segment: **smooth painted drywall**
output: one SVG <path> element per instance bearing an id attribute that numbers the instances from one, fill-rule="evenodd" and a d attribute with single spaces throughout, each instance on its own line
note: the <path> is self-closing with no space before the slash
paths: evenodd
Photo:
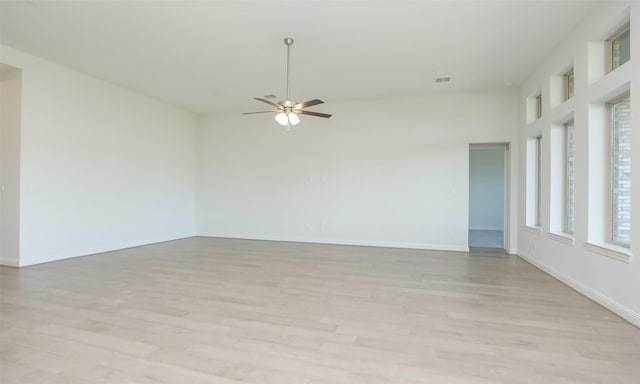
<path id="1" fill-rule="evenodd" d="M 542 229 L 525 229 L 526 195 L 526 152 L 521 150 L 519 165 L 521 177 L 519 183 L 520 198 L 519 213 L 519 224 L 524 230 L 519 231 L 518 254 L 586 295 L 604 305 L 640 327 L 640 176 L 640 98 L 640 74 L 638 70 L 640 47 L 640 4 L 633 2 L 608 2 L 600 4 L 567 36 L 559 40 L 559 44 L 549 57 L 538 64 L 536 70 L 522 85 L 520 95 L 520 144 L 523 149 L 528 138 L 542 133 Z M 593 150 L 605 144 L 596 137 L 601 104 L 630 88 L 632 115 L 632 214 L 631 259 L 628 263 L 597 252 L 586 244 L 602 238 L 603 225 L 598 224 L 602 202 L 595 201 L 596 192 L 608 182 L 596 176 L 605 164 L 593 164 L 589 171 L 589 159 L 594 157 Z M 552 168 L 560 165 L 551 163 L 551 131 L 569 118 L 574 119 L 576 164 L 575 169 L 575 228 L 573 239 L 554 235 L 549 229 L 562 227 L 552 221 L 557 215 L 550 215 L 550 203 Z M 631 21 L 631 60 L 613 72 L 604 75 L 605 40 L 624 24 Z M 575 74 L 575 95 L 572 99 L 552 105 L 547 101 L 557 99 L 551 78 L 562 75 L 573 64 Z M 526 98 L 541 92 L 543 96 L 543 116 L 538 120 L 528 125 L 525 118 Z"/>
<path id="2" fill-rule="evenodd" d="M 470 142 L 512 142 L 516 148 L 517 96 L 515 90 L 489 93 L 461 93 L 409 98 L 346 102 L 329 102 L 313 109 L 333 113 L 333 117 L 327 120 L 304 116 L 301 123 L 288 132 L 269 115 L 220 114 L 206 117 L 200 126 L 198 138 L 198 234 L 214 236 L 457 250 L 468 250 L 468 155 Z"/>
<path id="3" fill-rule="evenodd" d="M 0 126 L 0 265 L 19 266 L 19 234 L 20 212 L 19 208 L 20 194 L 20 136 L 21 114 L 21 82 L 22 75 L 19 69 L 6 65 L 0 64 L 0 111 L 1 115 Z"/>
<path id="4" fill-rule="evenodd" d="M 474 230 L 504 230 L 504 192 L 505 186 L 504 173 L 505 171 L 504 166 L 505 148 L 471 148 L 469 154 L 469 229 Z"/>
<path id="5" fill-rule="evenodd" d="M 195 235 L 195 168 L 196 116 L 191 113 L 8 47 L 3 45 L 1 61 L 22 70 L 22 108 L 20 182 L 20 262 L 21 266 Z"/>

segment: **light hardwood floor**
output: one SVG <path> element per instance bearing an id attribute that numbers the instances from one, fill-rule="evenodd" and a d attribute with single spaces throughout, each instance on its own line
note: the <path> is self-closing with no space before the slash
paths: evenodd
<path id="1" fill-rule="evenodd" d="M 206 238 L 192 238 L 20 269 L 1 268 L 1 380 L 2 384 L 149 383 L 361 384 L 474 383 L 640 383 L 640 330 L 518 258 L 496 252 L 460 253 Z"/>
<path id="2" fill-rule="evenodd" d="M 504 231 L 500 230 L 469 230 L 468 234 L 469 246 L 474 247 L 496 248 L 503 249 L 504 247 Z"/>

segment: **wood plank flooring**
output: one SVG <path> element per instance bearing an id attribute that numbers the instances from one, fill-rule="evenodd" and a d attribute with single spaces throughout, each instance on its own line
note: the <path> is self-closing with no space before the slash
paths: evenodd
<path id="1" fill-rule="evenodd" d="M 204 238 L 192 238 L 19 269 L 1 268 L 1 333 L 0 380 L 3 384 L 110 383 L 126 384 L 175 383 L 335 384 L 500 383 L 640 383 L 640 330 L 518 258 L 497 252 L 461 253 Z"/>
<path id="2" fill-rule="evenodd" d="M 504 230 L 468 230 L 468 235 L 469 247 L 475 247 L 494 248 L 503 249 L 504 247 Z"/>

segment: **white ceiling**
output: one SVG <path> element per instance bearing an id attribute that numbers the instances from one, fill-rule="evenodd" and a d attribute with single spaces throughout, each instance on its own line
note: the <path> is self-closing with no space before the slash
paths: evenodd
<path id="1" fill-rule="evenodd" d="M 264 108 L 251 98 L 273 93 L 283 100 L 285 92 L 286 47 L 282 38 L 290 36 L 296 40 L 292 48 L 292 98 L 298 101 L 320 98 L 329 103 L 342 100 L 393 97 L 439 92 L 503 89 L 508 81 L 517 86 L 554 47 L 558 38 L 571 30 L 593 5 L 595 1 L 330 1 L 46 1 L 42 0 L 14 1 L 2 0 L 0 14 L 2 43 L 199 113 L 260 110 Z M 434 76 L 452 76 L 450 84 L 434 84 Z M 316 110 L 331 110 L 328 104 Z"/>

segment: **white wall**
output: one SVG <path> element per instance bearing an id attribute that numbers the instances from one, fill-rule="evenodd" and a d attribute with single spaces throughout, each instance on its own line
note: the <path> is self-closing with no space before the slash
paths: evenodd
<path id="1" fill-rule="evenodd" d="M 20 228 L 20 266 L 195 235 L 195 152 L 196 116 L 188 112 L 43 60 L 3 45 L 1 61 L 22 70 L 22 90 Z"/>
<path id="2" fill-rule="evenodd" d="M 470 158 L 469 165 L 470 179 L 469 202 L 469 229 L 486 230 L 504 230 L 504 155 L 505 149 L 501 148 L 471 148 L 469 154 Z"/>
<path id="3" fill-rule="evenodd" d="M 520 144 L 523 149 L 527 138 L 542 133 L 542 228 L 525 228 L 526 154 L 523 150 L 520 155 L 520 191 L 519 222 L 524 230 L 519 231 L 518 254 L 588 296 L 606 306 L 640 327 L 640 176 L 640 73 L 638 67 L 640 48 L 640 4 L 629 2 L 608 2 L 598 5 L 572 33 L 560 41 L 558 46 L 548 58 L 539 64 L 536 71 L 521 87 L 520 106 L 522 112 L 520 126 Z M 602 237 L 603 226 L 599 211 L 605 202 L 594 198 L 608 181 L 598 175 L 598 169 L 607 165 L 594 163 L 594 149 L 605 145 L 594 135 L 600 123 L 593 111 L 612 97 L 630 88 L 632 115 L 632 225 L 631 248 L 622 253 L 609 251 L 591 245 Z M 550 147 L 551 130 L 569 116 L 575 120 L 576 182 L 575 229 L 573 237 L 554 233 L 549 229 L 555 227 L 550 209 L 551 176 Z M 624 23 L 631 20 L 631 60 L 613 72 L 604 75 L 603 42 Z M 575 97 L 560 103 L 554 89 L 558 75 L 570 67 L 573 60 L 575 77 Z M 543 98 L 543 118 L 529 124 L 525 123 L 526 99 L 541 90 Z"/>
<path id="4" fill-rule="evenodd" d="M 13 67 L 0 64 L 0 103 L 1 109 L 0 138 L 0 264 L 15 266 L 19 266 L 19 231 L 20 213 L 19 209 L 20 193 L 20 144 L 21 104 L 21 71 Z"/>
<path id="5" fill-rule="evenodd" d="M 334 113 L 330 120 L 307 117 L 289 132 L 275 123 L 271 115 L 226 114 L 210 116 L 203 120 L 198 134 L 198 231 L 199 235 L 247 238 L 460 250 L 468 250 L 468 155 L 470 142 L 517 142 L 517 99 L 515 90 L 489 93 L 459 93 L 400 99 L 376 100 L 325 104 L 314 109 Z"/>

